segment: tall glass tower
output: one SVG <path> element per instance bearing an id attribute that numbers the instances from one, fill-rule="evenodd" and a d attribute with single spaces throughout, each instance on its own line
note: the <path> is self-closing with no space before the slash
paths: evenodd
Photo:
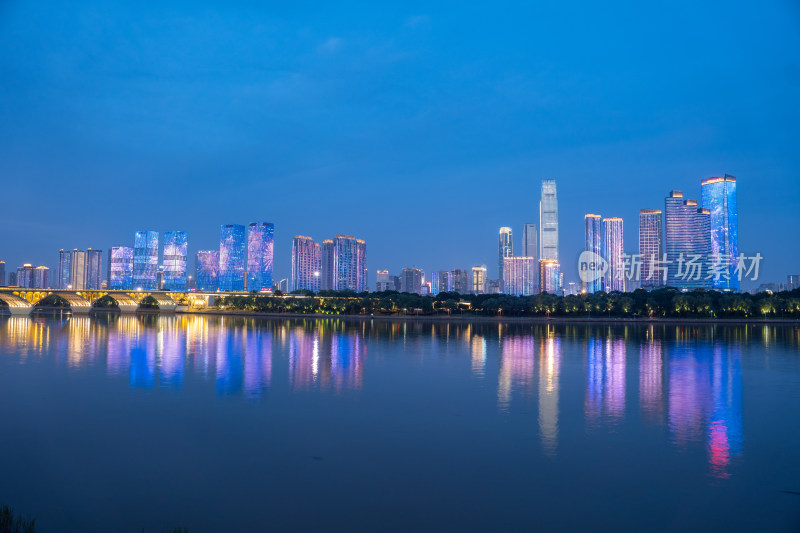
<path id="1" fill-rule="evenodd" d="M 243 291 L 247 253 L 245 226 L 235 224 L 221 225 L 220 238 L 219 265 L 219 289 L 225 291 Z"/>
<path id="2" fill-rule="evenodd" d="M 159 233 L 155 231 L 136 231 L 134 241 L 134 265 L 133 278 L 134 288 L 141 288 L 147 290 L 151 290 L 156 288 L 156 280 L 158 268 L 159 237 Z"/>
<path id="3" fill-rule="evenodd" d="M 600 215 L 592 214 L 587 214 L 585 217 L 585 250 L 595 253 L 599 256 L 603 257 L 603 244 L 602 221 Z M 602 277 L 597 277 L 599 278 L 592 281 L 586 282 L 586 291 L 591 294 L 603 290 Z"/>
<path id="4" fill-rule="evenodd" d="M 662 210 L 641 209 L 639 217 L 639 232 L 640 278 L 642 288 L 654 288 L 663 286 L 665 282 L 662 269 L 657 268 L 659 263 L 663 258 L 663 237 Z"/>
<path id="5" fill-rule="evenodd" d="M 187 265 L 188 239 L 186 231 L 168 231 L 164 233 L 163 258 L 163 288 L 173 291 L 182 291 L 187 289 Z"/>
<path id="6" fill-rule="evenodd" d="M 558 206 L 556 184 L 555 180 L 543 180 L 541 186 L 540 215 L 540 229 L 541 233 L 540 246 L 540 260 L 550 260 L 558 262 L 559 258 L 558 247 L 559 247 L 558 226 Z"/>
<path id="7" fill-rule="evenodd" d="M 317 293 L 320 289 L 319 285 L 321 272 L 320 253 L 320 245 L 313 241 L 312 237 L 302 236 L 295 236 L 293 240 L 292 255 L 292 261 L 291 290 L 309 290 Z"/>
<path id="8" fill-rule="evenodd" d="M 272 290 L 273 274 L 273 258 L 274 224 L 266 222 L 255 222 L 249 224 L 247 235 L 247 291 Z"/>
<path id="9" fill-rule="evenodd" d="M 87 252 L 82 250 L 75 249 L 71 252 L 69 284 L 68 287 L 74 290 L 83 290 L 87 288 L 86 282 L 87 278 Z"/>
<path id="10" fill-rule="evenodd" d="M 97 290 L 102 288 L 102 250 L 95 250 L 88 248 L 86 254 L 86 276 L 85 287 L 86 289 Z"/>
<path id="11" fill-rule="evenodd" d="M 70 284 L 71 270 L 71 263 L 72 253 L 68 250 L 61 249 L 59 252 L 59 263 L 57 275 L 57 281 L 56 285 L 58 289 L 67 289 Z"/>
<path id="12" fill-rule="evenodd" d="M 214 250 L 201 250 L 196 253 L 195 271 L 196 287 L 196 291 L 216 291 L 219 287 L 219 267 L 220 261 L 219 256 L 219 252 Z"/>
<path id="13" fill-rule="evenodd" d="M 623 238 L 623 222 L 622 218 L 612 217 L 602 219 L 603 239 L 603 256 L 608 263 L 608 267 L 603 278 L 603 289 L 607 292 L 618 291 L 625 292 L 625 283 L 623 255 L 624 251 Z"/>
<path id="14" fill-rule="evenodd" d="M 522 256 L 527 257 L 538 258 L 538 240 L 537 225 L 534 223 L 526 223 L 524 225 L 522 247 Z"/>
<path id="15" fill-rule="evenodd" d="M 696 200 L 684 199 L 682 191 L 671 191 L 670 196 L 665 199 L 665 248 L 668 262 L 667 285 L 683 290 L 711 289 L 711 281 L 705 279 L 705 271 L 711 248 L 710 213 L 708 209 L 698 208 Z M 692 269 L 689 261 L 702 265 L 702 271 L 698 272 Z"/>
<path id="16" fill-rule="evenodd" d="M 714 289 L 738 292 L 740 288 L 738 277 L 735 273 L 738 262 L 738 216 L 736 186 L 736 178 L 727 174 L 723 177 L 714 177 L 702 180 L 701 185 L 701 195 L 702 207 L 708 209 L 710 217 L 711 254 L 720 258 L 727 264 L 727 276 L 721 276 L 717 279 L 712 278 L 712 285 Z"/>
<path id="17" fill-rule="evenodd" d="M 500 281 L 504 281 L 504 262 L 505 258 L 509 258 L 514 256 L 513 249 L 513 242 L 512 229 L 509 227 L 501 227 L 499 231 L 499 245 L 498 252 L 499 256 L 498 271 L 499 275 L 498 278 Z"/>
<path id="18" fill-rule="evenodd" d="M 134 249 L 130 247 L 119 247 L 112 247 L 109 254 L 108 288 L 112 290 L 129 290 L 133 288 L 133 269 Z"/>

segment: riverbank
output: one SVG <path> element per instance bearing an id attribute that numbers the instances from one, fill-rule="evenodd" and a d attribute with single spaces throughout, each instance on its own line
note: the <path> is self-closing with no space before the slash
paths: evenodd
<path id="1" fill-rule="evenodd" d="M 762 318 L 710 318 L 672 317 L 662 318 L 638 317 L 634 318 L 593 316 L 589 317 L 566 317 L 562 316 L 548 317 L 489 316 L 461 314 L 443 315 L 379 315 L 345 314 L 289 313 L 268 313 L 215 310 L 179 310 L 175 314 L 185 314 L 219 316 L 231 316 L 248 318 L 287 319 L 339 319 L 359 321 L 416 322 L 503 323 L 558 324 L 635 324 L 639 325 L 656 324 L 686 324 L 755 325 L 759 324 L 770 325 L 791 325 L 800 327 L 800 319 Z"/>

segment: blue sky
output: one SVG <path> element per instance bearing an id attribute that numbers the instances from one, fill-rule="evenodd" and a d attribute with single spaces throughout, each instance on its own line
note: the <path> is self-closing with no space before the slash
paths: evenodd
<path id="1" fill-rule="evenodd" d="M 344 232 L 367 239 L 369 270 L 417 265 L 428 271 L 486 264 L 495 277 L 498 227 L 512 226 L 518 247 L 524 222 L 537 222 L 540 180 L 554 177 L 559 187 L 562 261 L 569 281 L 583 241 L 583 214 L 624 217 L 626 250 L 636 253 L 638 209 L 659 208 L 672 188 L 698 200 L 700 179 L 729 172 L 739 179 L 740 250 L 762 253 L 765 280 L 778 281 L 800 270 L 800 247 L 786 245 L 800 223 L 800 155 L 797 128 L 800 117 L 800 8 L 796 3 L 678 2 L 656 7 L 640 2 L 401 3 L 364 10 L 364 3 L 160 2 L 0 3 L 0 257 L 12 268 L 25 261 L 55 267 L 58 249 L 131 245 L 135 229 L 187 229 L 191 251 L 217 247 L 220 223 L 275 222 L 276 278 L 288 276 L 292 236 L 303 233 L 319 240 Z"/>

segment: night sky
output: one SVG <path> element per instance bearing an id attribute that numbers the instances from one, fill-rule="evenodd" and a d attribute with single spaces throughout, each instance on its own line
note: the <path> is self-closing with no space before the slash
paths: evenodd
<path id="1" fill-rule="evenodd" d="M 161 2 L 0 2 L 0 256 L 11 269 L 26 261 L 56 267 L 58 249 L 132 245 L 135 229 L 188 230 L 190 252 L 218 248 L 219 224 L 266 220 L 275 223 L 275 278 L 288 277 L 292 236 L 303 233 L 320 241 L 341 232 L 366 239 L 371 289 L 375 270 L 417 265 L 427 271 L 487 264 L 491 278 L 497 275 L 497 228 L 511 225 L 519 249 L 524 222 L 537 222 L 540 180 L 556 178 L 560 202 L 561 256 L 567 282 L 577 280 L 575 264 L 583 243 L 583 215 L 589 212 L 624 218 L 626 251 L 636 253 L 638 209 L 659 208 L 672 188 L 699 200 L 701 178 L 729 173 L 738 177 L 741 252 L 763 254 L 763 281 L 784 281 L 787 273 L 800 273 L 800 249 L 795 242 L 800 215 L 800 104 L 800 8 L 796 2 L 674 2 L 657 8 L 645 2 L 398 3 L 365 11 L 365 3 L 245 2 L 186 2 L 164 7 Z"/>

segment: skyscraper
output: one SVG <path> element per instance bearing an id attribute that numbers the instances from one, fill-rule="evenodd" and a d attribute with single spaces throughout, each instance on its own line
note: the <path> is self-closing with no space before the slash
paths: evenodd
<path id="1" fill-rule="evenodd" d="M 5 286 L 6 286 L 5 262 L 1 260 L 0 261 L 0 287 Z"/>
<path id="2" fill-rule="evenodd" d="M 391 290 L 395 290 L 391 281 L 390 280 L 390 276 L 388 268 L 387 270 L 376 270 L 376 292 L 382 292 Z"/>
<path id="3" fill-rule="evenodd" d="M 560 270 L 560 266 L 558 262 L 554 260 L 539 260 L 539 293 L 556 294 L 560 292 L 562 278 Z"/>
<path id="4" fill-rule="evenodd" d="M 337 235 L 332 242 L 332 278 L 333 290 L 351 290 L 357 292 L 367 291 L 366 242 L 351 236 Z M 323 272 L 326 267 L 325 246 L 326 242 L 324 240 L 322 262 Z"/>
<path id="5" fill-rule="evenodd" d="M 330 239 L 325 239 L 321 245 L 321 263 L 320 290 L 334 290 L 334 264 L 335 246 L 334 241 Z"/>
<path id="6" fill-rule="evenodd" d="M 540 215 L 540 229 L 541 233 L 539 258 L 543 260 L 552 260 L 558 262 L 559 258 L 558 247 L 559 247 L 558 224 L 558 206 L 556 184 L 555 180 L 543 180 L 541 186 Z"/>
<path id="7" fill-rule="evenodd" d="M 219 267 L 219 289 L 223 291 L 244 291 L 245 270 L 247 259 L 247 249 L 245 229 L 244 225 L 230 224 L 228 225 L 221 225 L 220 236 Z"/>
<path id="8" fill-rule="evenodd" d="M 163 288 L 172 291 L 182 291 L 187 289 L 187 269 L 188 237 L 186 231 L 167 231 L 164 233 L 163 256 Z"/>
<path id="9" fill-rule="evenodd" d="M 421 269 L 415 267 L 411 268 L 403 268 L 400 278 L 401 282 L 401 292 L 420 294 L 422 293 L 422 286 L 424 278 L 424 274 Z"/>
<path id="10" fill-rule="evenodd" d="M 133 288 L 133 267 L 134 249 L 130 247 L 118 246 L 111 248 L 109 255 L 108 288 L 112 290 L 129 290 Z"/>
<path id="11" fill-rule="evenodd" d="M 71 252 L 70 269 L 70 274 L 68 288 L 75 290 L 85 290 L 87 281 L 87 271 L 88 255 L 86 251 L 75 249 Z"/>
<path id="12" fill-rule="evenodd" d="M 711 288 L 710 280 L 705 279 L 705 270 L 711 248 L 710 213 L 708 209 L 698 208 L 696 200 L 684 199 L 682 191 L 671 191 L 670 196 L 665 199 L 665 247 L 668 264 L 667 285 L 684 290 Z"/>
<path id="13" fill-rule="evenodd" d="M 486 265 L 472 267 L 471 292 L 474 294 L 482 294 L 486 292 L 487 270 Z"/>
<path id="14" fill-rule="evenodd" d="M 503 272 L 504 266 L 504 258 L 513 257 L 513 242 L 512 229 L 509 227 L 501 227 L 499 231 L 498 261 L 498 278 L 501 282 L 504 278 Z"/>
<path id="15" fill-rule="evenodd" d="M 641 209 L 639 217 L 639 244 L 640 266 L 639 276 L 642 288 L 656 288 L 664 285 L 664 278 L 662 270 L 656 267 L 663 259 L 663 239 L 662 210 Z"/>
<path id="16" fill-rule="evenodd" d="M 33 276 L 31 288 L 49 288 L 49 268 L 43 265 L 36 267 L 33 271 Z"/>
<path id="17" fill-rule="evenodd" d="M 309 290 L 316 293 L 320 290 L 321 262 L 320 245 L 313 241 L 312 237 L 302 236 L 295 236 L 293 240 L 292 253 L 292 259 L 291 290 Z"/>
<path id="18" fill-rule="evenodd" d="M 71 268 L 71 263 L 72 253 L 68 250 L 61 249 L 59 252 L 59 261 L 56 287 L 59 289 L 66 289 L 70 286 Z"/>
<path id="19" fill-rule="evenodd" d="M 460 269 L 451 270 L 452 289 L 448 290 L 463 294 L 467 294 L 471 292 L 471 280 L 469 271 Z"/>
<path id="20" fill-rule="evenodd" d="M 607 292 L 618 291 L 625 292 L 625 266 L 623 258 L 624 251 L 623 236 L 623 220 L 620 218 L 612 217 L 602 219 L 603 243 L 603 257 L 607 261 L 608 267 L 603 277 L 603 289 Z"/>
<path id="21" fill-rule="evenodd" d="M 31 263 L 27 263 L 22 266 L 18 267 L 16 271 L 17 285 L 21 288 L 34 288 L 33 284 L 34 278 L 34 268 Z"/>
<path id="22" fill-rule="evenodd" d="M 536 285 L 535 284 L 536 277 L 535 272 L 538 266 L 536 260 L 532 257 L 509 257 L 504 260 L 504 274 L 503 285 L 505 294 L 520 296 L 529 296 L 535 294 Z"/>
<path id="23" fill-rule="evenodd" d="M 532 257 L 538 260 L 538 240 L 537 227 L 535 223 L 526 223 L 524 225 L 522 247 L 522 257 Z"/>
<path id="24" fill-rule="evenodd" d="M 219 273 L 220 257 L 218 251 L 208 250 L 196 252 L 195 261 L 195 269 L 196 291 L 216 291 L 219 287 Z"/>
<path id="25" fill-rule="evenodd" d="M 587 214 L 585 217 L 585 251 L 591 252 L 600 256 L 607 260 L 603 255 L 603 241 L 601 216 L 596 214 Z M 591 294 L 603 290 L 602 276 L 596 279 L 586 282 L 586 291 Z"/>
<path id="26" fill-rule="evenodd" d="M 134 288 L 140 288 L 146 290 L 151 290 L 156 288 L 156 275 L 158 268 L 159 244 L 159 233 L 156 231 L 136 231 L 134 241 L 134 263 L 133 280 Z"/>
<path id="27" fill-rule="evenodd" d="M 273 256 L 274 224 L 267 222 L 255 222 L 249 224 L 247 236 L 247 274 L 248 278 L 247 291 L 272 290 L 273 274 Z"/>
<path id="28" fill-rule="evenodd" d="M 98 290 L 102 288 L 102 250 L 94 250 L 90 248 L 86 250 L 86 273 L 85 288 L 91 290 Z"/>
<path id="29" fill-rule="evenodd" d="M 712 277 L 712 287 L 715 289 L 738 292 L 740 288 L 738 277 L 735 272 L 738 262 L 738 215 L 736 185 L 736 178 L 727 174 L 722 177 L 714 177 L 702 180 L 701 185 L 701 193 L 702 207 L 709 210 L 710 222 L 710 250 L 712 262 L 716 258 L 726 265 L 725 275 Z"/>

